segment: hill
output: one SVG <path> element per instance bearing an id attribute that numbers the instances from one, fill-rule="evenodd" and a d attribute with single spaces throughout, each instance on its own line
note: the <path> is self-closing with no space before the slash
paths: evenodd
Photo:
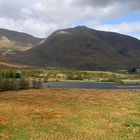
<path id="1" fill-rule="evenodd" d="M 79 27 L 72 28 L 59 30 L 55 32 L 39 44 L 18 56 L 19 63 L 21 63 L 34 66 L 45 67 L 47 66 L 52 67 L 63 67 L 67 68 L 88 69 L 103 69 L 122 68 L 136 66 L 140 65 L 140 40 L 137 39 L 129 36 L 111 32 L 108 32 L 100 31 L 88 28 L 83 26 L 79 26 Z"/>
<path id="2" fill-rule="evenodd" d="M 5 29 L 0 28 L 0 55 L 6 56 L 5 55 L 11 54 L 15 53 L 14 54 L 21 51 L 25 51 L 31 48 L 36 44 L 37 44 L 43 40 L 41 38 L 37 38 L 25 33 L 13 31 Z"/>

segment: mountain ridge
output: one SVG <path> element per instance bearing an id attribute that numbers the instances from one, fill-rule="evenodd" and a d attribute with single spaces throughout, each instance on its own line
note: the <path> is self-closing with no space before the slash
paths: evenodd
<path id="1" fill-rule="evenodd" d="M 13 41 L 18 41 L 16 42 L 21 43 L 26 44 L 24 43 L 29 44 L 34 44 L 34 45 L 41 41 L 43 38 L 38 38 L 31 35 L 27 33 L 16 31 L 8 29 L 0 28 L 0 36 L 4 36 L 8 38 Z"/>
<path id="2" fill-rule="evenodd" d="M 53 33 L 40 43 L 32 48 L 23 53 L 18 56 L 19 63 L 21 63 L 34 66 L 45 67 L 49 66 L 50 67 L 61 67 L 67 68 L 90 69 L 101 69 L 115 67 L 124 67 L 135 66 L 140 65 L 140 40 L 130 36 L 117 33 L 104 31 L 100 31 L 83 26 L 77 26 L 79 27 L 58 30 Z"/>

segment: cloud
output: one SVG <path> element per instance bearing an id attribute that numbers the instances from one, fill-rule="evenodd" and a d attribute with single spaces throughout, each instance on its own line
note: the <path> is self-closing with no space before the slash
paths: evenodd
<path id="1" fill-rule="evenodd" d="M 98 30 L 110 31 L 124 34 L 133 36 L 139 38 L 140 36 L 140 21 L 138 22 L 130 22 L 132 23 L 125 22 L 118 24 L 114 25 L 108 24 L 100 24 L 102 23 L 95 24 L 91 22 L 88 22 L 87 25 L 89 27 L 93 28 L 93 27 Z"/>
<path id="2" fill-rule="evenodd" d="M 139 21 L 135 23 L 126 23 L 125 21 L 122 23 L 117 25 L 109 24 L 105 25 L 101 22 L 106 19 L 115 19 L 122 16 L 128 15 L 129 13 L 138 12 L 140 11 L 140 0 L 123 0 L 125 1 L 119 0 L 21 0 L 23 1 L 15 0 L 0 0 L 0 27 L 5 28 L 12 29 L 29 33 L 36 36 L 43 37 L 47 36 L 48 35 L 54 31 L 60 28 L 64 28 L 73 27 L 77 21 L 81 21 L 86 25 L 90 27 L 104 30 L 108 30 L 120 32 L 134 35 L 132 34 L 137 30 L 138 32 L 140 28 L 138 25 Z M 134 27 L 135 25 L 135 28 L 131 28 Z"/>
<path id="3" fill-rule="evenodd" d="M 75 5 L 80 6 L 86 7 L 84 6 L 88 6 L 95 7 L 93 8 L 99 7 L 103 8 L 108 6 L 111 5 L 118 4 L 122 4 L 123 6 L 123 3 L 126 9 L 128 5 L 129 7 L 129 9 L 138 10 L 140 7 L 140 1 L 138 0 L 122 0 L 124 1 L 120 0 L 75 0 L 74 2 L 74 0 L 71 2 Z M 135 8 L 135 9 L 132 8 L 136 7 Z"/>
<path id="4" fill-rule="evenodd" d="M 101 19 L 104 18 L 113 18 L 113 17 L 115 18 L 121 16 L 123 16 L 129 13 L 130 12 L 136 12 L 140 11 L 140 0 L 122 0 L 124 1 L 120 0 L 75 0 L 75 1 L 73 0 L 72 4 L 74 5 L 72 6 L 76 6 L 82 8 L 83 8 L 83 13 L 85 13 L 85 18 L 91 16 L 93 18 Z"/>

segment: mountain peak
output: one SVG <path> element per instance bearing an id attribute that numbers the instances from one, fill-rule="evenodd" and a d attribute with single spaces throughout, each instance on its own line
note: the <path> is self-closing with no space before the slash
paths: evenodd
<path id="1" fill-rule="evenodd" d="M 75 28 L 85 29 L 89 28 L 86 26 L 76 26 Z"/>

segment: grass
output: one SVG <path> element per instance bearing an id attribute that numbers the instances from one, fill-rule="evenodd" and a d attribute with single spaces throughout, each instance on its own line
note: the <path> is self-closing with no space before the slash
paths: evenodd
<path id="1" fill-rule="evenodd" d="M 32 45 L 31 44 L 25 45 L 18 44 L 17 42 L 14 42 L 3 36 L 4 37 L 0 37 L 0 48 L 3 56 L 4 55 L 5 55 L 10 52 L 19 51 L 25 51 L 32 48 Z"/>
<path id="2" fill-rule="evenodd" d="M 0 140 L 52 140 L 117 140 L 140 140 L 140 90 L 95 90 L 73 89 L 42 89 L 36 90 L 30 89 L 32 90 L 13 92 L 8 92 L 0 93 Z"/>
<path id="3" fill-rule="evenodd" d="M 126 124 L 124 125 L 128 126 L 139 127 L 140 127 L 140 122 L 132 121 L 126 121 Z"/>

